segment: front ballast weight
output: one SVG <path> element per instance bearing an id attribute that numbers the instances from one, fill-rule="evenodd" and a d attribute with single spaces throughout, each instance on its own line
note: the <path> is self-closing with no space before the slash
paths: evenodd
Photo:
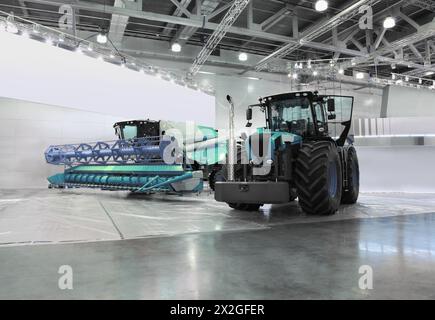
<path id="1" fill-rule="evenodd" d="M 122 190 L 137 193 L 153 193 L 157 192 L 174 193 L 195 193 L 203 191 L 203 175 L 202 171 L 195 170 L 191 167 L 182 163 L 183 155 L 173 138 L 167 136 L 163 137 L 150 137 L 127 140 L 108 141 L 92 143 L 72 144 L 50 146 L 45 153 L 45 158 L 48 164 L 65 166 L 64 172 L 47 178 L 52 188 L 97 188 L 103 190 L 109 190 L 118 191 Z M 173 162 L 168 165 L 168 159 Z"/>

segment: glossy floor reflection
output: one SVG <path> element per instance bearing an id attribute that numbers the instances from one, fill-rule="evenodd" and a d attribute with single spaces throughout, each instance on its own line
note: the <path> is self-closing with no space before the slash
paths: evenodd
<path id="1" fill-rule="evenodd" d="M 435 299 L 435 213 L 422 214 L 368 219 L 356 219 L 339 221 L 278 225 L 268 229 L 244 231 L 204 233 L 130 240 L 54 245 L 0 247 L 0 298 L 107 299 L 348 299 Z M 74 278 L 73 290 L 58 290 L 58 268 L 62 265 L 72 266 Z M 373 290 L 360 290 L 359 285 L 359 268 L 363 265 L 369 265 L 373 270 Z"/>
<path id="2" fill-rule="evenodd" d="M 390 216 L 435 212 L 435 195 L 413 194 L 362 194 L 357 205 L 351 206 L 344 206 L 334 216 L 306 216 L 300 209 L 297 202 L 283 205 L 265 206 L 258 212 L 243 212 L 230 209 L 226 204 L 215 202 L 212 194 L 204 193 L 198 196 L 170 196 L 156 195 L 152 196 L 134 195 L 122 192 L 104 192 L 81 189 L 77 190 L 60 190 L 31 189 L 27 190 L 0 190 L 0 245 L 11 245 L 129 239 L 162 236 L 171 236 L 190 233 L 219 232 L 242 230 L 260 230 L 283 224 L 304 223 Z"/>
<path id="3" fill-rule="evenodd" d="M 282 206 L 266 207 L 258 213 L 249 213 L 230 210 L 224 205 L 215 203 L 209 196 L 191 197 L 127 197 L 122 193 L 72 192 L 37 190 L 1 191 L 0 196 L 0 236 L 10 241 L 0 246 L 0 298 L 67 299 L 293 299 L 435 299 L 435 201 L 433 195 L 363 195 L 358 205 L 343 208 L 333 217 L 307 217 L 301 213 L 296 203 Z M 58 289 L 59 269 L 64 264 L 73 268 L 74 290 Z M 373 269 L 373 290 L 361 290 L 359 286 L 359 267 L 366 264 Z M 88 241 L 58 244 L 59 241 Z"/>

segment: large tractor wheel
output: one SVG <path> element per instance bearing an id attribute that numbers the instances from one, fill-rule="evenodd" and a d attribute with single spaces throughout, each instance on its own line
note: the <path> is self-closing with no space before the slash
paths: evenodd
<path id="1" fill-rule="evenodd" d="M 309 214 L 330 215 L 335 213 L 338 209 L 340 204 L 342 193 L 342 178 L 340 157 L 336 146 L 333 142 L 327 141 L 317 141 L 315 142 L 308 142 L 303 144 L 299 152 L 296 165 L 296 175 L 295 180 L 298 191 L 299 204 L 305 213 Z"/>
<path id="2" fill-rule="evenodd" d="M 347 149 L 347 154 L 346 169 L 348 182 L 347 183 L 347 187 L 343 188 L 343 192 L 341 202 L 343 204 L 356 204 L 359 194 L 359 166 L 357 154 L 355 148 L 352 146 Z"/>

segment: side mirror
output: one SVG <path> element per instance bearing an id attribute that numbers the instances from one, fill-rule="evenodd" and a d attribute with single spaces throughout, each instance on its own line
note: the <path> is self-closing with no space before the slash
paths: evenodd
<path id="1" fill-rule="evenodd" d="M 328 112 L 334 112 L 335 110 L 335 99 L 328 99 L 327 102 L 327 108 Z"/>
<path id="2" fill-rule="evenodd" d="M 328 116 L 328 120 L 335 120 L 336 119 L 336 115 L 335 114 L 331 114 L 329 115 Z"/>
<path id="3" fill-rule="evenodd" d="M 246 118 L 248 121 L 252 120 L 252 109 L 250 108 L 249 107 L 246 111 Z"/>

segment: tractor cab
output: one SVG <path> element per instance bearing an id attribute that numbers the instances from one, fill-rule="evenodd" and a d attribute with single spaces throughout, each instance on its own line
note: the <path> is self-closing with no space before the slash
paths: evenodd
<path id="1" fill-rule="evenodd" d="M 350 129 L 353 105 L 353 97 L 337 96 L 328 96 L 320 95 L 316 92 L 298 92 L 277 95 L 261 98 L 259 104 L 249 106 L 247 110 L 247 118 L 248 122 L 247 127 L 251 127 L 252 113 L 252 109 L 258 107 L 265 113 L 266 123 L 266 128 L 272 132 L 287 132 L 301 137 L 305 139 L 313 139 L 326 138 L 330 136 L 338 138 L 337 143 L 343 145 Z"/>

